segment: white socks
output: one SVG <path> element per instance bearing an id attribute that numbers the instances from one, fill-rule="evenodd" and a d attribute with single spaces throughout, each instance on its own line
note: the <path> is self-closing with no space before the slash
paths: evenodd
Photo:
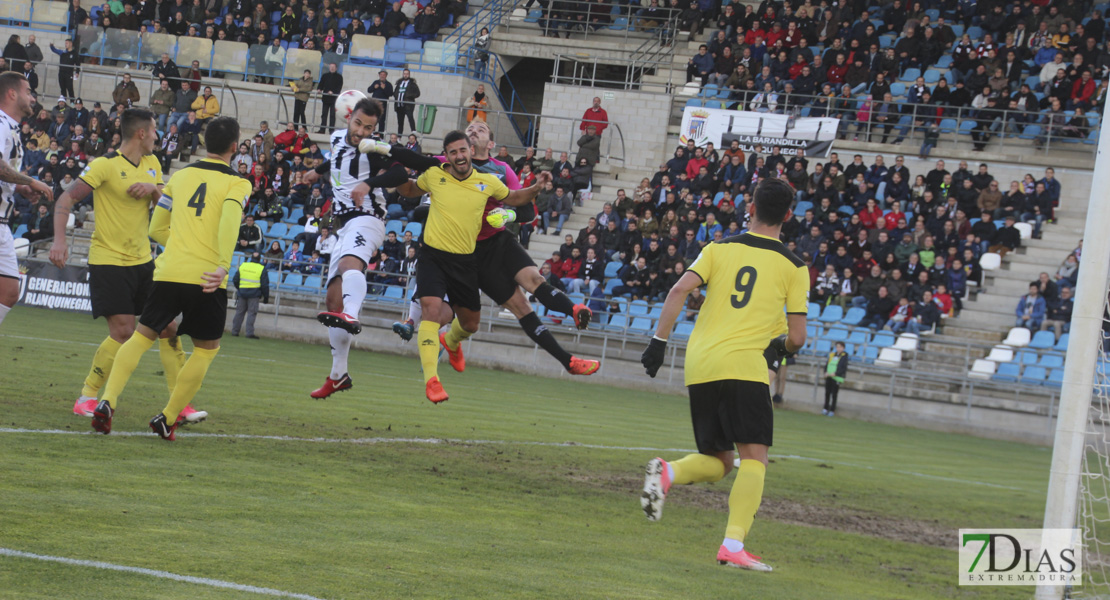
<path id="1" fill-rule="evenodd" d="M 408 319 L 418 324 L 422 318 L 422 310 L 420 302 L 418 300 L 414 300 L 410 302 L 409 314 Z"/>
<path id="2" fill-rule="evenodd" d="M 1 324 L 8 313 L 12 308 L 5 305 L 0 304 L 0 322 Z"/>
<path id="3" fill-rule="evenodd" d="M 367 287 L 366 274 L 356 269 L 352 269 L 344 272 L 341 276 L 341 281 L 343 309 L 344 313 L 359 319 L 362 304 L 367 294 Z"/>
<path id="4" fill-rule="evenodd" d="M 668 475 L 669 480 L 673 482 L 675 477 L 673 468 L 669 462 L 663 461 Z"/>
<path id="5" fill-rule="evenodd" d="M 729 552 L 740 552 L 744 547 L 744 542 L 730 538 L 725 538 L 722 544 Z"/>
<path id="6" fill-rule="evenodd" d="M 333 363 L 330 378 L 333 380 L 338 380 L 344 375 L 348 373 L 348 357 L 353 336 L 344 330 L 333 327 L 329 329 L 329 340 L 333 359 Z M 352 271 L 360 275 L 362 274 L 357 271 Z"/>

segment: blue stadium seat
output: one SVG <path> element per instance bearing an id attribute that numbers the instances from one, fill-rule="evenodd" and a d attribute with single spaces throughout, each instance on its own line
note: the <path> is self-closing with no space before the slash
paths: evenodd
<path id="1" fill-rule="evenodd" d="M 1064 333 L 1059 340 L 1055 343 L 1054 349 L 1059 351 L 1066 352 L 1068 344 L 1069 338 L 1069 333 Z"/>
<path id="2" fill-rule="evenodd" d="M 692 98 L 687 100 L 686 105 L 688 107 L 704 107 L 704 101 L 699 98 Z"/>
<path id="3" fill-rule="evenodd" d="M 946 54 L 939 59 L 936 65 L 936 67 L 944 69 L 949 68 L 953 62 L 953 57 Z"/>
<path id="4" fill-rule="evenodd" d="M 803 217 L 806 210 L 809 210 L 813 208 L 813 203 L 809 201 L 799 201 L 795 207 L 794 212 L 796 216 Z"/>
<path id="5" fill-rule="evenodd" d="M 399 236 L 402 234 L 404 225 L 400 220 L 391 220 L 386 223 L 385 230 L 387 234 L 391 231 L 395 233 Z"/>
<path id="6" fill-rule="evenodd" d="M 913 83 L 917 77 L 921 76 L 921 72 L 920 69 L 914 68 L 908 68 L 899 76 L 898 81 L 906 83 Z"/>
<path id="7" fill-rule="evenodd" d="M 1024 139 L 1033 139 L 1037 137 L 1041 134 L 1042 130 L 1042 126 L 1035 124 L 1030 124 L 1025 127 L 1023 132 L 1019 136 L 1019 138 Z"/>
<path id="8" fill-rule="evenodd" d="M 1064 370 L 1061 368 L 1055 368 L 1057 369 L 1052 369 L 1049 373 L 1046 385 L 1058 387 L 1062 385 L 1064 374 Z"/>
<path id="9" fill-rule="evenodd" d="M 657 304 L 651 308 L 650 313 L 649 311 L 648 316 L 654 319 L 658 319 L 661 315 L 662 311 L 662 307 L 661 304 Z"/>
<path id="10" fill-rule="evenodd" d="M 858 307 L 851 307 L 840 321 L 845 325 L 854 326 L 858 325 L 862 319 L 866 316 L 866 310 Z"/>
<path id="11" fill-rule="evenodd" d="M 1012 362 L 999 364 L 997 371 L 991 378 L 996 381 L 1013 382 L 1017 382 L 1020 374 L 1020 365 Z"/>
<path id="12" fill-rule="evenodd" d="M 924 75 L 924 79 L 925 83 L 931 85 L 936 83 L 941 78 L 941 74 L 939 70 L 929 68 L 925 71 Z"/>
<path id="13" fill-rule="evenodd" d="M 18 226 L 13 234 L 13 238 L 19 238 L 23 236 L 28 230 L 28 226 L 26 224 L 22 224 Z"/>
<path id="14" fill-rule="evenodd" d="M 807 339 L 811 339 L 815 338 L 820 335 L 821 329 L 819 326 L 812 324 L 807 324 L 806 329 L 807 335 Z"/>
<path id="15" fill-rule="evenodd" d="M 837 212 L 846 217 L 849 217 L 853 215 L 855 211 L 853 207 L 846 205 L 842 205 L 837 208 Z"/>
<path id="16" fill-rule="evenodd" d="M 304 226 L 298 225 L 289 225 L 286 233 L 283 237 L 283 239 L 293 240 L 296 236 L 304 232 Z"/>
<path id="17" fill-rule="evenodd" d="M 629 323 L 627 315 L 622 314 L 613 314 L 609 322 L 605 327 L 606 329 L 616 331 L 623 331 L 627 329 Z"/>
<path id="18" fill-rule="evenodd" d="M 323 278 L 319 275 L 305 275 L 303 283 L 301 287 L 302 290 L 308 293 L 320 293 L 323 288 Z"/>
<path id="19" fill-rule="evenodd" d="M 628 314 L 634 316 L 646 316 L 650 310 L 647 302 L 643 300 L 637 300 L 630 303 L 629 307 Z"/>
<path id="20" fill-rule="evenodd" d="M 1058 354 L 1050 353 L 1042 356 L 1039 360 L 1038 365 L 1047 369 L 1063 368 L 1064 364 L 1064 357 Z"/>
<path id="21" fill-rule="evenodd" d="M 673 336 L 679 339 L 688 339 L 694 328 L 694 324 L 689 322 L 679 322 L 674 329 Z"/>
<path id="22" fill-rule="evenodd" d="M 846 342 L 862 346 L 868 344 L 870 340 L 870 335 L 862 329 L 856 329 L 851 332 Z"/>
<path id="23" fill-rule="evenodd" d="M 405 291 L 403 287 L 391 285 L 386 287 L 382 297 L 382 299 L 388 302 L 400 304 L 405 302 L 404 293 Z"/>
<path id="24" fill-rule="evenodd" d="M 302 288 L 304 276 L 296 273 L 290 273 L 286 275 L 284 281 L 277 287 L 283 291 L 298 291 L 301 286 Z"/>
<path id="25" fill-rule="evenodd" d="M 904 96 L 906 92 L 906 86 L 902 83 L 895 82 L 891 84 L 891 94 L 895 97 Z"/>
<path id="26" fill-rule="evenodd" d="M 834 323 L 838 322 L 843 318 L 844 314 L 843 308 L 838 305 L 828 305 L 823 311 L 818 320 L 823 323 Z"/>
<path id="27" fill-rule="evenodd" d="M 606 296 L 612 296 L 616 287 L 622 284 L 620 280 L 616 278 L 611 278 L 606 281 L 605 286 L 604 292 Z"/>
<path id="28" fill-rule="evenodd" d="M 405 232 L 411 232 L 414 239 L 419 238 L 422 231 L 422 224 L 414 221 L 409 223 L 405 228 Z"/>
<path id="29" fill-rule="evenodd" d="M 819 304 L 813 302 L 809 302 L 807 309 L 807 320 L 813 320 L 815 321 L 819 319 L 821 312 L 821 308 Z"/>
<path id="30" fill-rule="evenodd" d="M 1033 365 L 1027 365 L 1024 369 L 1021 379 L 1020 378 L 1021 383 L 1036 385 L 1043 385 L 1047 376 L 1046 370 L 1042 367 Z"/>
<path id="31" fill-rule="evenodd" d="M 635 317 L 629 327 L 629 332 L 643 333 L 645 334 L 654 331 L 652 318 L 646 317 Z"/>
<path id="32" fill-rule="evenodd" d="M 893 345 L 895 341 L 894 335 L 891 332 L 881 331 L 876 333 L 871 343 L 877 348 L 885 348 Z"/>
<path id="33" fill-rule="evenodd" d="M 813 352 L 816 356 L 824 356 L 831 352 L 832 346 L 832 342 L 827 339 L 818 339 L 814 345 Z"/>
<path id="34" fill-rule="evenodd" d="M 967 29 L 966 33 L 968 34 L 973 41 L 979 41 L 983 36 L 984 32 L 980 27 L 976 26 L 972 26 Z"/>
<path id="35" fill-rule="evenodd" d="M 826 332 L 824 339 L 834 342 L 837 341 L 846 341 L 849 336 L 848 330 L 841 327 L 833 327 Z"/>
<path id="36" fill-rule="evenodd" d="M 939 126 L 941 133 L 951 133 L 955 131 L 958 127 L 958 123 L 955 119 L 947 118 L 941 120 Z"/>
<path id="37" fill-rule="evenodd" d="M 1055 344 L 1055 334 L 1051 331 L 1037 331 L 1027 347 L 1034 349 L 1047 349 L 1052 348 Z"/>
<path id="38" fill-rule="evenodd" d="M 1037 364 L 1039 358 L 1036 352 L 1031 350 L 1022 350 L 1015 357 L 1015 362 L 1025 365 Z"/>
<path id="39" fill-rule="evenodd" d="M 284 220 L 286 222 L 290 224 L 296 224 L 304 215 L 304 209 L 301 207 L 295 207 L 290 213 Z"/>
<path id="40" fill-rule="evenodd" d="M 961 122 L 959 129 L 959 133 L 962 135 L 970 135 L 976 124 L 976 121 L 972 120 L 965 120 Z"/>
<path id="41" fill-rule="evenodd" d="M 716 98 L 720 89 L 720 86 L 716 84 L 707 84 L 701 89 L 700 95 L 706 98 Z"/>
<path id="42" fill-rule="evenodd" d="M 543 11 L 539 9 L 536 9 L 529 11 L 527 16 L 525 17 L 524 22 L 529 23 L 535 23 L 543 17 Z"/>
<path id="43" fill-rule="evenodd" d="M 619 261 L 612 261 L 606 264 L 604 276 L 607 280 L 618 276 L 622 263 Z"/>
<path id="44" fill-rule="evenodd" d="M 284 223 L 279 222 L 272 225 L 266 235 L 267 237 L 281 239 L 285 239 L 289 227 Z"/>
<path id="45" fill-rule="evenodd" d="M 262 220 L 256 220 L 255 223 L 260 229 L 264 237 L 268 234 L 268 230 L 270 225 L 268 221 Z"/>
<path id="46" fill-rule="evenodd" d="M 872 364 L 878 356 L 879 352 L 879 348 L 872 346 L 867 346 L 863 352 L 862 361 L 867 364 Z"/>

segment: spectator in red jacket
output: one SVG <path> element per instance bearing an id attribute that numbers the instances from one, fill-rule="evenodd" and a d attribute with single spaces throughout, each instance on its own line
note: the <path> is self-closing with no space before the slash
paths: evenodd
<path id="1" fill-rule="evenodd" d="M 708 160 L 704 156 L 703 148 L 696 148 L 694 152 L 694 158 L 692 158 L 687 162 L 686 171 L 687 178 L 692 181 L 698 177 L 701 168 L 704 167 L 708 168 Z"/>
<path id="2" fill-rule="evenodd" d="M 848 70 L 848 66 L 845 62 L 845 58 L 844 54 L 836 54 L 835 64 L 831 65 L 828 69 L 827 73 L 828 83 L 832 84 L 834 89 L 838 89 L 844 82 L 844 77 Z"/>
<path id="3" fill-rule="evenodd" d="M 587 125 L 594 124 L 597 129 L 596 134 L 600 136 L 608 126 L 609 122 L 607 112 L 601 106 L 601 101 L 600 97 L 594 97 L 592 106 L 584 112 L 580 126 L 580 131 L 585 132 Z"/>
<path id="4" fill-rule="evenodd" d="M 1096 86 L 1089 71 L 1082 71 L 1081 77 L 1073 83 L 1070 98 L 1067 103 L 1067 109 L 1072 110 L 1077 108 L 1081 108 L 1085 110 L 1089 109 L 1091 105 L 1091 100 L 1096 90 Z"/>

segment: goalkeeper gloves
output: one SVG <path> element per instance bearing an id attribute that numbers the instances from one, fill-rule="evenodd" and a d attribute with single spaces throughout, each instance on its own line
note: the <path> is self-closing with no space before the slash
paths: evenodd
<path id="1" fill-rule="evenodd" d="M 358 150 L 364 154 L 369 154 L 373 153 L 388 156 L 390 155 L 391 147 L 389 143 L 382 141 L 370 139 L 364 139 L 359 143 Z"/>
<path id="2" fill-rule="evenodd" d="M 486 219 L 488 224 L 495 228 L 500 228 L 510 223 L 515 222 L 516 218 L 516 211 L 510 208 L 498 208 L 488 212 Z"/>
<path id="3" fill-rule="evenodd" d="M 769 344 L 768 349 L 772 351 L 779 359 L 792 355 L 787 349 L 786 343 L 787 339 L 787 335 L 781 335 L 771 340 Z"/>
<path id="4" fill-rule="evenodd" d="M 651 378 L 655 377 L 659 369 L 664 363 L 667 341 L 654 336 L 653 337 L 644 351 L 641 357 L 641 363 L 645 368 L 646 372 Z"/>

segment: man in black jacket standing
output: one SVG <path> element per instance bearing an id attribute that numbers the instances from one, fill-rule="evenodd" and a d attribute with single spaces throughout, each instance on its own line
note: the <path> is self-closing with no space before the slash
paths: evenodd
<path id="1" fill-rule="evenodd" d="M 407 116 L 411 131 L 416 131 L 416 125 L 414 115 L 416 106 L 415 102 L 420 97 L 420 90 L 415 80 L 411 78 L 409 69 L 403 69 L 402 78 L 398 80 L 394 86 L 395 109 L 397 114 L 398 130 L 398 135 L 403 134 L 404 121 Z"/>
<path id="2" fill-rule="evenodd" d="M 328 71 L 321 76 L 318 87 L 321 94 L 323 107 L 320 126 L 318 133 L 325 133 L 327 128 L 334 128 L 336 119 L 335 105 L 338 95 L 343 91 L 343 76 L 337 72 L 337 63 L 328 63 Z"/>
<path id="3" fill-rule="evenodd" d="M 49 47 L 53 52 L 59 56 L 59 62 L 58 79 L 61 95 L 67 98 L 71 99 L 75 97 L 73 82 L 76 75 L 75 69 L 80 63 L 78 54 L 74 49 L 74 45 L 72 39 L 65 39 L 65 51 L 57 49 L 51 42 Z"/>
<path id="4" fill-rule="evenodd" d="M 367 91 L 370 97 L 378 101 L 382 107 L 382 116 L 378 120 L 377 129 L 379 133 L 384 133 L 386 125 L 386 115 L 389 99 L 392 98 L 394 89 L 392 83 L 388 81 L 388 73 L 384 69 L 379 72 L 379 79 L 375 81 L 368 87 Z"/>

